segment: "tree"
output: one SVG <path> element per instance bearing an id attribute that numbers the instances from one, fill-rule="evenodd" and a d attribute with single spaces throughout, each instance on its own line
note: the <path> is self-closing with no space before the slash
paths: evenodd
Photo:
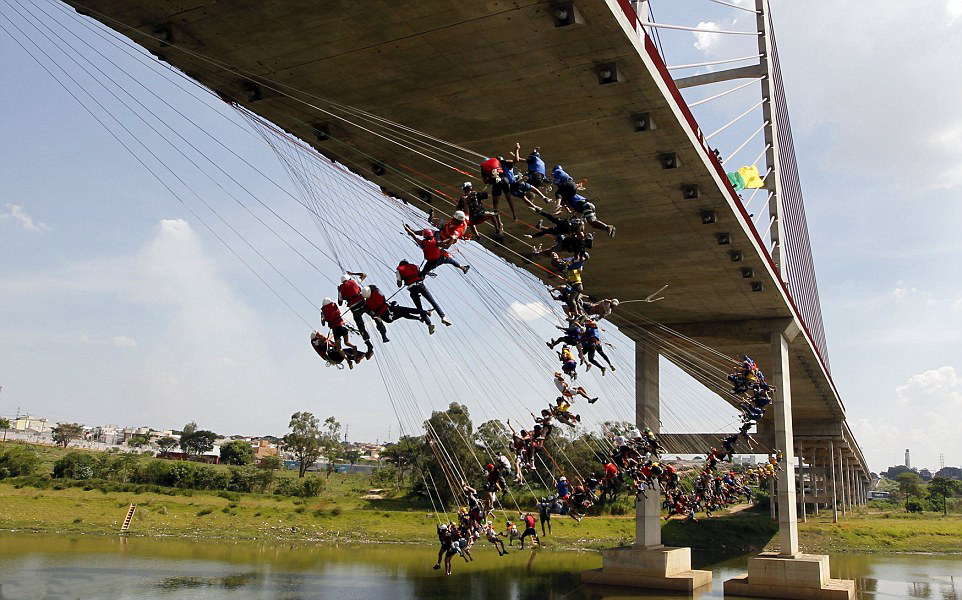
<path id="1" fill-rule="evenodd" d="M 196 422 L 190 422 L 183 427 L 182 434 L 191 434 L 197 431 L 198 427 Z"/>
<path id="2" fill-rule="evenodd" d="M 360 459 L 362 454 L 359 450 L 355 449 L 343 451 L 343 457 L 349 464 L 352 468 Z"/>
<path id="3" fill-rule="evenodd" d="M 902 473 L 911 473 L 915 471 L 904 465 L 896 465 L 889 468 L 881 473 L 886 478 L 894 480 Z"/>
<path id="4" fill-rule="evenodd" d="M 900 473 L 895 479 L 899 487 L 899 491 L 905 499 L 906 510 L 908 511 L 909 502 L 909 498 L 914 497 L 920 497 L 922 493 L 922 480 L 916 473 L 910 472 Z"/>
<path id="5" fill-rule="evenodd" d="M 260 468 L 273 471 L 281 469 L 283 466 L 283 462 L 279 455 L 270 455 L 261 458 L 258 464 Z"/>
<path id="6" fill-rule="evenodd" d="M 510 454 L 509 443 L 511 439 L 510 431 L 500 420 L 489 420 L 478 427 L 474 437 L 477 444 L 486 450 L 486 454 L 493 454 L 498 451 L 505 453 Z"/>
<path id="7" fill-rule="evenodd" d="M 241 466 L 248 465 L 254 462 L 255 454 L 253 447 L 248 442 L 241 440 L 235 440 L 222 445 L 220 449 L 220 453 L 221 461 L 227 464 Z"/>
<path id="8" fill-rule="evenodd" d="M 405 470 L 409 467 L 415 471 L 420 470 L 420 465 L 423 459 L 426 448 L 423 437 L 418 436 L 402 436 L 397 443 L 387 445 L 382 455 L 394 464 L 397 469 L 398 480 L 397 484 L 399 488 L 404 482 L 404 476 Z"/>
<path id="9" fill-rule="evenodd" d="M 6 442 L 6 433 L 10 426 L 10 421 L 6 418 L 0 417 L 0 427 L 3 431 L 3 441 Z"/>
<path id="10" fill-rule="evenodd" d="M 183 434 L 179 442 L 180 447 L 183 452 L 188 458 L 192 456 L 199 456 L 213 449 L 215 440 L 218 438 L 217 434 L 208 430 L 200 430 L 194 429 L 192 432 Z"/>
<path id="11" fill-rule="evenodd" d="M 939 477 L 944 477 L 953 479 L 962 480 L 962 470 L 958 467 L 952 467 L 948 466 L 940 469 L 935 475 Z"/>
<path id="12" fill-rule="evenodd" d="M 173 448 L 178 446 L 179 442 L 177 439 L 170 436 L 165 436 L 160 438 L 156 442 L 156 444 L 160 450 L 161 456 L 168 454 Z"/>
<path id="13" fill-rule="evenodd" d="M 324 420 L 325 430 L 321 435 L 319 441 L 321 450 L 327 461 L 327 478 L 334 470 L 334 463 L 343 455 L 343 448 L 341 444 L 340 437 L 341 424 L 332 416 Z"/>
<path id="14" fill-rule="evenodd" d="M 929 498 L 934 499 L 941 496 L 943 507 L 943 514 L 947 516 L 947 497 L 956 495 L 962 487 L 959 482 L 946 477 L 936 476 L 931 481 L 928 486 Z"/>
<path id="15" fill-rule="evenodd" d="M 438 459 L 424 461 L 429 481 L 434 481 L 432 485 L 445 502 L 449 502 L 461 494 L 460 486 L 462 481 L 449 481 L 445 475 L 457 471 L 457 465 L 463 466 L 467 471 L 464 475 L 470 480 L 477 480 L 482 474 L 478 468 L 474 453 L 473 426 L 467 407 L 453 401 L 446 411 L 434 411 L 424 425 L 427 433 L 427 444 L 426 452 L 429 457 L 440 456 L 444 461 L 444 468 Z M 423 480 L 417 484 L 423 485 Z M 415 488 L 420 489 L 420 485 Z"/>
<path id="16" fill-rule="evenodd" d="M 307 468 L 319 458 L 321 452 L 320 445 L 321 434 L 318 419 L 309 412 L 297 412 L 292 415 L 289 425 L 291 432 L 285 435 L 282 440 L 285 447 L 294 457 L 299 464 L 299 477 L 303 478 Z"/>
<path id="17" fill-rule="evenodd" d="M 139 448 L 145 446 L 149 444 L 149 440 L 146 436 L 142 435 L 135 435 L 127 440 L 127 445 L 132 448 Z"/>
<path id="18" fill-rule="evenodd" d="M 75 423 L 58 423 L 57 426 L 51 429 L 52 438 L 55 443 L 66 448 L 72 440 L 80 438 L 83 434 L 83 425 Z"/>

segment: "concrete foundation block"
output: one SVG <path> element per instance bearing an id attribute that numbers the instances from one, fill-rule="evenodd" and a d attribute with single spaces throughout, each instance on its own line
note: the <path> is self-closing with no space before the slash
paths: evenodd
<path id="1" fill-rule="evenodd" d="M 724 591 L 726 595 L 771 598 L 781 598 L 805 600 L 851 600 L 855 598 L 855 582 L 851 580 L 831 579 L 829 572 L 829 556 L 801 554 L 791 557 L 783 557 L 773 553 L 764 553 L 748 560 L 748 574 L 724 581 Z"/>
<path id="2" fill-rule="evenodd" d="M 584 583 L 610 585 L 624 587 L 686 591 L 690 592 L 711 583 L 712 575 L 710 571 L 692 570 L 690 548 L 675 548 L 663 546 L 648 548 L 630 546 L 602 551 L 603 568 L 582 572 L 581 578 Z"/>

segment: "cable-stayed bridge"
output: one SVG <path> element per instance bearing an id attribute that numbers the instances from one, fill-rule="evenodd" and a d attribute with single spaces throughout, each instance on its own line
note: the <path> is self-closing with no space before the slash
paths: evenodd
<path id="1" fill-rule="evenodd" d="M 652 36 L 662 25 L 652 22 L 645 3 L 620 0 L 454 2 L 450 0 L 383 2 L 212 2 L 208 0 L 86 0 L 67 4 L 123 34 L 208 87 L 306 141 L 320 151 L 409 202 L 449 213 L 463 180 L 477 176 L 476 164 L 488 155 L 507 154 L 519 140 L 525 152 L 537 144 L 548 162 L 563 154 L 565 171 L 588 180 L 588 194 L 603 221 L 617 226 L 617 238 L 596 242 L 585 276 L 586 290 L 599 297 L 641 300 L 668 283 L 664 300 L 617 312 L 611 317 L 623 332 L 642 343 L 658 323 L 728 356 L 751 354 L 779 389 L 774 408 L 759 426 L 758 440 L 786 453 L 778 488 L 781 556 L 753 562 L 747 582 L 733 582 L 733 591 L 778 597 L 778 588 L 815 573 L 812 594 L 851 594 L 843 584 L 835 591 L 825 582 L 827 561 L 805 559 L 799 552 L 795 519 L 814 507 L 858 504 L 864 499 L 869 469 L 845 420 L 845 407 L 832 379 L 785 95 L 766 1 L 732 8 L 752 13 L 750 30 L 731 33 L 757 37 L 758 53 L 737 64 L 675 81 Z M 758 154 L 765 186 L 744 199 L 733 188 L 711 140 L 752 112 L 732 115 L 734 120 L 702 129 L 680 90 L 690 86 L 748 79 L 759 83 L 761 124 L 733 153 Z M 586 577 L 649 586 L 694 587 L 706 581 L 685 562 L 685 554 L 660 547 L 659 501 L 654 498 L 638 505 L 636 549 L 606 557 L 606 570 Z M 658 353 L 640 342 L 636 360 L 637 423 L 657 428 L 659 418 Z M 508 222 L 505 245 L 488 244 L 493 251 L 555 284 L 552 274 L 532 266 L 522 235 L 531 231 L 532 215 L 515 200 L 520 223 Z M 704 453 L 708 435 L 678 434 L 671 437 L 675 450 Z M 697 379 L 705 378 L 697 366 L 665 355 Z M 800 470 L 792 468 L 795 455 L 802 457 Z"/>

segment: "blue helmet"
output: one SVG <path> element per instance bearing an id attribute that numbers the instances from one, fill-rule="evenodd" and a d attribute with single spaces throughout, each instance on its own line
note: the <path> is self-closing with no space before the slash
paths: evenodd
<path id="1" fill-rule="evenodd" d="M 562 169 L 561 165 L 555 165 L 552 170 L 552 178 L 554 183 L 559 184 L 567 180 L 573 179 Z"/>

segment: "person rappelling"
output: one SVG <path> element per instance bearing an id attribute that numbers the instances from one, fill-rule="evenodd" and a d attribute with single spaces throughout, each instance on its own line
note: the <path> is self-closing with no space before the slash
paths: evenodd
<path id="1" fill-rule="evenodd" d="M 589 257 L 588 253 L 586 252 L 579 255 L 562 259 L 555 253 L 551 253 L 551 264 L 553 268 L 557 269 L 564 278 L 570 291 L 567 293 L 567 303 L 569 310 L 569 314 L 582 314 L 583 306 L 582 308 L 581 297 L 583 290 L 582 274 L 584 263 Z"/>
<path id="2" fill-rule="evenodd" d="M 596 353 L 602 357 L 606 362 L 610 371 L 615 372 L 615 368 L 605 353 L 600 338 L 600 329 L 597 323 L 593 320 L 586 320 L 581 340 L 581 347 L 588 362 L 586 370 L 590 370 L 592 365 L 597 366 L 604 377 L 606 372 L 606 368 L 598 363 L 594 357 Z"/>
<path id="3" fill-rule="evenodd" d="M 352 347 L 344 348 L 340 350 L 337 348 L 332 336 L 327 336 L 319 332 L 314 331 L 311 336 L 311 342 L 313 348 L 317 354 L 327 361 L 328 365 L 333 365 L 343 369 L 341 365 L 346 361 L 349 368 L 353 369 L 354 365 L 364 359 L 365 355 L 357 351 Z"/>
<path id="4" fill-rule="evenodd" d="M 448 249 L 461 239 L 465 233 L 469 222 L 464 211 L 456 210 L 452 215 L 451 219 L 440 228 L 437 234 L 438 245 L 443 249 Z"/>
<path id="5" fill-rule="evenodd" d="M 579 357 L 581 353 L 580 346 L 581 340 L 584 330 L 577 319 L 569 317 L 567 327 L 556 326 L 556 328 L 562 331 L 563 335 L 556 339 L 546 342 L 547 347 L 553 349 L 560 343 L 570 346 L 574 346 L 579 348 Z"/>
<path id="6" fill-rule="evenodd" d="M 345 272 L 341 277 L 341 282 L 338 288 L 338 305 L 346 305 L 352 313 L 358 331 L 369 348 L 371 348 L 370 337 L 365 325 L 363 317 L 367 314 L 364 300 L 359 282 L 366 279 L 366 274 L 358 272 Z"/>
<path id="7" fill-rule="evenodd" d="M 577 396 L 585 397 L 590 405 L 595 403 L 599 397 L 591 397 L 583 386 L 573 386 L 565 380 L 563 372 L 557 370 L 554 374 L 554 382 L 559 391 L 565 399 L 572 400 Z"/>
<path id="8" fill-rule="evenodd" d="M 603 299 L 596 302 L 591 302 L 586 300 L 582 300 L 583 312 L 596 320 L 601 320 L 610 316 L 615 308 L 620 304 L 619 299 Z"/>
<path id="9" fill-rule="evenodd" d="M 354 344 L 350 342 L 349 335 L 349 331 L 337 306 L 331 298 L 324 298 L 322 305 L 322 315 L 321 322 L 331 328 L 331 332 L 336 350 L 342 353 L 345 346 L 350 349 L 356 355 L 361 355 Z M 373 349 L 370 344 L 370 340 L 366 340 L 368 348 L 366 353 L 362 355 L 370 359 L 373 355 Z"/>
<path id="10" fill-rule="evenodd" d="M 512 220 L 517 221 L 517 215 L 513 204 L 511 190 L 511 180 L 514 180 L 513 173 L 507 174 L 503 163 L 507 161 L 502 157 L 489 158 L 480 164 L 482 180 L 487 184 L 491 186 L 491 194 L 494 210 L 499 212 L 499 200 L 501 196 L 504 196 L 508 203 L 512 216 Z"/>
<path id="11" fill-rule="evenodd" d="M 435 328 L 427 312 L 422 309 L 412 308 L 400 305 L 394 301 L 389 302 L 376 285 L 370 285 L 362 288 L 362 294 L 365 299 L 366 308 L 372 316 L 385 344 L 389 342 L 386 333 L 385 323 L 390 323 L 398 319 L 406 319 L 420 321 L 428 327 L 429 334 L 434 334 Z"/>
<path id="12" fill-rule="evenodd" d="M 422 248 L 425 263 L 421 269 L 422 276 L 429 273 L 442 264 L 449 264 L 459 269 L 466 274 L 470 268 L 469 264 L 462 266 L 459 262 L 452 258 L 449 252 L 445 249 L 441 247 L 437 233 L 430 229 L 424 229 L 420 233 L 416 232 L 406 224 L 403 224 L 405 231 L 418 246 Z"/>
<path id="13" fill-rule="evenodd" d="M 419 268 L 405 260 L 401 260 L 396 270 L 397 283 L 398 287 L 406 285 L 410 295 L 418 311 L 425 313 L 422 303 L 422 297 L 428 301 L 437 313 L 441 319 L 442 323 L 448 326 L 452 324 L 424 284 L 424 278 Z"/>
<path id="14" fill-rule="evenodd" d="M 505 179 L 507 179 L 509 184 L 509 189 L 512 195 L 523 200 L 530 207 L 534 207 L 533 198 L 535 195 L 545 202 L 550 202 L 549 198 L 536 186 L 529 183 L 518 176 L 514 170 L 514 165 L 522 163 L 520 152 L 520 143 L 516 143 L 514 150 L 509 154 L 510 159 L 506 161 L 502 160 L 502 165 Z"/>
<path id="15" fill-rule="evenodd" d="M 540 154 L 540 147 L 535 147 L 526 158 L 527 170 L 527 174 L 526 178 L 528 183 L 533 186 L 540 189 L 547 179 L 546 165 Z"/>
<path id="16" fill-rule="evenodd" d="M 581 215 L 588 224 L 597 229 L 605 230 L 611 239 L 615 236 L 616 228 L 612 225 L 608 225 L 597 218 L 595 205 L 586 198 L 577 193 L 584 189 L 583 183 L 575 183 L 574 179 L 564 171 L 560 165 L 556 165 L 552 172 L 553 181 L 555 185 L 556 213 L 563 207 L 574 213 Z"/>
<path id="17" fill-rule="evenodd" d="M 470 182 L 464 182 L 462 189 L 462 195 L 459 199 L 457 205 L 457 209 L 466 213 L 468 217 L 470 227 L 475 237 L 480 240 L 480 234 L 477 228 L 480 225 L 490 220 L 494 223 L 496 237 L 502 235 L 503 231 L 503 225 L 499 213 L 493 210 L 487 210 L 482 201 L 488 198 L 489 194 L 486 192 L 478 192 L 473 190 L 473 184 Z"/>

